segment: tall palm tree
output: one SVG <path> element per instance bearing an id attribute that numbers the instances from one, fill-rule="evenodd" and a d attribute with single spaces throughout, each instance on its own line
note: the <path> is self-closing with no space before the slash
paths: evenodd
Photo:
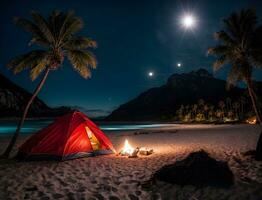
<path id="1" fill-rule="evenodd" d="M 235 12 L 231 14 L 228 18 L 223 21 L 224 23 L 225 29 L 215 33 L 215 38 L 221 43 L 214 47 L 208 49 L 208 53 L 218 56 L 218 59 L 214 62 L 213 67 L 215 71 L 219 69 L 226 64 L 230 64 L 231 68 L 227 78 L 228 86 L 235 85 L 239 81 L 243 81 L 246 83 L 247 87 L 258 122 L 262 125 L 261 117 L 256 102 L 257 98 L 253 87 L 252 74 L 254 68 L 261 68 L 262 64 L 262 26 L 258 26 L 257 23 L 258 20 L 255 11 L 250 9 L 244 9 L 239 12 Z M 262 137 L 261 139 L 261 148 L 262 146 Z M 261 159 L 262 157 L 262 150 L 261 152 Z"/>
<path id="2" fill-rule="evenodd" d="M 257 17 L 255 11 L 250 9 L 246 9 L 239 12 L 233 13 L 228 18 L 224 20 L 225 29 L 215 33 L 215 37 L 221 44 L 214 47 L 208 49 L 208 53 L 218 56 L 218 59 L 214 62 L 213 66 L 214 70 L 218 70 L 226 64 L 230 64 L 231 68 L 228 77 L 228 86 L 235 85 L 239 81 L 244 81 L 247 85 L 248 90 L 253 106 L 255 112 L 258 120 L 261 125 L 262 123 L 261 118 L 258 111 L 256 99 L 257 98 L 253 87 L 252 74 L 254 67 L 261 68 L 262 64 L 262 55 L 260 55 L 262 52 L 261 46 L 257 44 L 262 42 L 260 37 L 262 32 L 262 28 L 257 26 Z"/>
<path id="3" fill-rule="evenodd" d="M 24 70 L 29 70 L 31 80 L 33 81 L 39 77 L 42 76 L 40 81 L 35 90 L 32 96 L 26 105 L 20 121 L 19 122 L 16 130 L 8 146 L 3 155 L 3 157 L 8 157 L 15 143 L 26 118 L 28 112 L 33 101 L 40 91 L 46 80 L 50 72 L 54 71 L 61 67 L 65 58 L 67 58 L 71 63 L 74 69 L 84 78 L 91 78 L 91 68 L 96 68 L 97 62 L 95 56 L 87 49 L 91 48 L 95 48 L 97 45 L 95 41 L 89 38 L 75 35 L 83 28 L 83 22 L 81 18 L 75 16 L 74 12 L 67 12 L 53 11 L 48 18 L 44 18 L 41 14 L 33 10 L 31 13 L 32 20 L 21 18 L 15 18 L 15 23 L 31 34 L 31 40 L 28 45 L 37 45 L 41 48 L 34 50 L 20 56 L 16 57 L 9 62 L 8 67 L 10 69 L 16 74 Z"/>

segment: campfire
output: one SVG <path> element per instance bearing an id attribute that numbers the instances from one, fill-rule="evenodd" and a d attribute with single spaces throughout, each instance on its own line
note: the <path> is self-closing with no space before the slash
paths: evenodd
<path id="1" fill-rule="evenodd" d="M 122 152 L 122 154 L 127 155 L 131 155 L 134 151 L 135 150 L 129 143 L 127 139 L 126 138 Z"/>
<path id="2" fill-rule="evenodd" d="M 119 153 L 119 155 L 124 156 L 128 156 L 130 158 L 134 158 L 138 157 L 138 153 L 140 155 L 149 155 L 153 153 L 153 149 L 149 149 L 145 147 L 139 147 L 141 148 L 137 147 L 135 148 L 130 145 L 127 139 L 126 139 L 124 143 L 124 145 L 122 149 Z"/>
<path id="3" fill-rule="evenodd" d="M 251 117 L 245 121 L 248 123 L 251 124 L 256 124 L 257 122 L 256 116 L 252 116 L 254 117 Z"/>

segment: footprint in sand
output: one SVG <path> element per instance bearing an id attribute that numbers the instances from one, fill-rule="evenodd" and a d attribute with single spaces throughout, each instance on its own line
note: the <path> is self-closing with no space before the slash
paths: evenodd
<path id="1" fill-rule="evenodd" d="M 115 181 L 114 184 L 116 185 L 120 185 L 122 183 L 118 181 Z"/>
<path id="2" fill-rule="evenodd" d="M 111 186 L 102 184 L 100 186 L 100 190 L 106 191 L 109 192 L 111 191 Z"/>
<path id="3" fill-rule="evenodd" d="M 95 194 L 94 196 L 99 200 L 104 200 L 105 198 L 100 194 Z"/>
<path id="4" fill-rule="evenodd" d="M 55 194 L 54 194 L 51 196 L 55 199 L 59 199 L 64 197 L 64 195 L 57 193 Z"/>
<path id="5" fill-rule="evenodd" d="M 121 200 L 117 197 L 115 196 L 110 196 L 109 199 L 110 200 Z"/>
<path id="6" fill-rule="evenodd" d="M 118 190 L 117 188 L 113 187 L 111 187 L 112 191 L 116 193 Z"/>
<path id="7" fill-rule="evenodd" d="M 143 193 L 140 191 L 135 191 L 135 193 L 138 197 L 139 196 Z"/>
<path id="8" fill-rule="evenodd" d="M 41 197 L 40 200 L 49 200 L 51 199 L 47 196 L 43 196 L 45 197 Z"/>
<path id="9" fill-rule="evenodd" d="M 140 199 L 136 196 L 132 194 L 129 194 L 128 196 L 130 200 L 138 200 Z"/>
<path id="10" fill-rule="evenodd" d="M 84 172 L 84 175 L 89 176 L 90 176 L 90 172 Z"/>
<path id="11" fill-rule="evenodd" d="M 125 181 L 130 184 L 134 184 L 139 182 L 136 180 L 131 180 L 133 179 Z"/>
<path id="12" fill-rule="evenodd" d="M 77 191 L 79 192 L 83 192 L 87 189 L 84 187 L 79 187 Z"/>
<path id="13" fill-rule="evenodd" d="M 127 185 L 122 185 L 121 187 L 125 189 L 126 190 L 130 189 L 129 188 L 129 186 Z"/>

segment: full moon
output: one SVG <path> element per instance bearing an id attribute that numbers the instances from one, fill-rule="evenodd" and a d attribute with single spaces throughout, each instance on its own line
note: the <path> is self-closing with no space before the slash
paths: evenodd
<path id="1" fill-rule="evenodd" d="M 152 77 L 154 74 L 153 72 L 150 72 L 149 71 L 148 76 Z"/>
<path id="2" fill-rule="evenodd" d="M 181 67 L 183 65 L 181 63 L 177 63 L 177 67 Z"/>
<path id="3" fill-rule="evenodd" d="M 182 21 L 182 25 L 186 28 L 190 28 L 194 26 L 196 21 L 195 17 L 192 15 L 188 15 L 190 14 L 183 16 Z"/>

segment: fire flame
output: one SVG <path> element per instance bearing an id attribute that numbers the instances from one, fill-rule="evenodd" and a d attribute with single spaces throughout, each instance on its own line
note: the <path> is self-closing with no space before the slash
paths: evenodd
<path id="1" fill-rule="evenodd" d="M 252 117 L 246 120 L 247 123 L 252 124 L 256 124 L 257 122 L 257 120 L 255 116 L 253 117 Z"/>
<path id="2" fill-rule="evenodd" d="M 134 153 L 134 148 L 130 145 L 127 139 L 126 138 L 122 152 L 123 154 L 132 155 L 133 151 Z"/>

